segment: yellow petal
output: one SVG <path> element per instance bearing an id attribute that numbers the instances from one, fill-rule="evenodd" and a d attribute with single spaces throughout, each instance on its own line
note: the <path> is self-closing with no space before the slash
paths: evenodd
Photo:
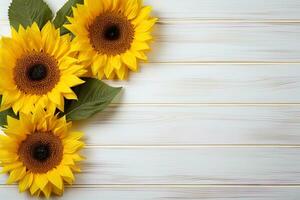
<path id="1" fill-rule="evenodd" d="M 50 171 L 47 174 L 48 180 L 56 187 L 61 190 L 62 190 L 63 186 L 63 182 L 61 176 L 60 176 L 58 171 L 56 170 L 58 169 L 54 169 Z"/>
<path id="2" fill-rule="evenodd" d="M 70 93 L 74 92 L 70 89 L 71 88 L 67 86 L 64 82 L 61 82 L 56 85 L 57 89 L 58 90 L 62 93 Z"/>
<path id="3" fill-rule="evenodd" d="M 0 161 L 3 163 L 9 163 L 17 161 L 19 158 L 17 154 L 12 152 L 7 152 L 7 150 L 0 150 Z"/>
<path id="4" fill-rule="evenodd" d="M 144 50 L 150 50 L 150 46 L 145 42 L 135 41 L 134 43 L 133 41 L 132 48 L 133 49 L 137 51 Z"/>
<path id="5" fill-rule="evenodd" d="M 104 64 L 106 61 L 106 57 L 104 56 L 97 56 L 97 57 L 94 62 L 93 62 L 91 66 L 93 74 L 96 75 L 99 71 L 102 67 L 103 69 Z"/>
<path id="6" fill-rule="evenodd" d="M 73 165 L 75 166 L 70 166 L 71 168 L 74 172 L 79 172 L 77 173 L 81 172 L 81 171 L 80 167 Z"/>
<path id="7" fill-rule="evenodd" d="M 102 4 L 101 1 L 90 0 L 86 0 L 85 3 L 89 9 L 89 10 L 91 13 L 91 14 L 95 16 L 99 14 L 102 8 Z"/>
<path id="8" fill-rule="evenodd" d="M 127 0 L 126 5 L 125 15 L 126 15 L 129 20 L 131 20 L 137 16 L 139 8 L 139 3 L 138 5 L 137 0 Z"/>
<path id="9" fill-rule="evenodd" d="M 71 154 L 75 152 L 84 147 L 84 143 L 80 141 L 74 140 L 65 140 L 64 143 L 64 153 L 68 153 Z"/>
<path id="10" fill-rule="evenodd" d="M 76 94 L 72 91 L 71 93 L 64 93 L 63 95 L 66 99 L 71 100 L 78 100 L 78 98 Z"/>
<path id="11" fill-rule="evenodd" d="M 28 114 L 29 112 L 30 114 L 33 109 L 34 111 L 34 102 L 32 102 L 30 101 L 31 97 L 32 96 L 24 96 L 23 99 L 24 103 L 22 108 L 22 112 Z"/>
<path id="12" fill-rule="evenodd" d="M 32 184 L 30 187 L 30 191 L 31 195 L 33 195 L 40 190 L 39 189 L 39 188 L 35 180 L 35 175 L 33 175 L 33 179 Z"/>
<path id="13" fill-rule="evenodd" d="M 145 54 L 144 52 L 140 51 L 132 51 L 135 56 L 139 59 L 144 60 L 142 61 L 147 61 L 148 59 L 148 58 Z"/>
<path id="14" fill-rule="evenodd" d="M 63 82 L 69 86 L 69 87 L 73 87 L 84 83 L 85 82 L 76 76 L 72 75 L 67 75 L 69 76 L 65 76 L 61 77 L 62 81 L 65 81 Z"/>
<path id="15" fill-rule="evenodd" d="M 143 7 L 138 15 L 139 16 L 135 19 L 134 19 L 132 23 L 135 25 L 139 24 L 140 23 L 144 20 L 150 17 L 150 14 L 152 10 L 152 7 L 150 6 L 145 6 L 147 7 Z"/>
<path id="16" fill-rule="evenodd" d="M 100 80 L 102 80 L 104 76 L 104 71 L 102 70 L 103 71 L 99 71 L 97 75 L 97 78 Z"/>
<path id="17" fill-rule="evenodd" d="M 42 118 L 45 117 L 45 113 L 46 115 L 44 108 L 40 105 L 39 105 L 35 107 L 34 112 L 32 117 L 33 119 L 34 124 L 36 124 L 40 122 L 41 120 L 42 119 L 43 119 L 42 121 L 46 120 L 44 119 Z"/>
<path id="18" fill-rule="evenodd" d="M 4 173 L 11 171 L 15 169 L 23 166 L 23 163 L 21 162 L 14 162 L 10 164 L 5 164 L 3 167 L 1 172 Z"/>
<path id="19" fill-rule="evenodd" d="M 74 154 L 73 153 L 72 158 L 74 161 L 79 162 L 85 160 L 85 157 L 81 156 L 78 154 Z"/>
<path id="20" fill-rule="evenodd" d="M 154 25 L 157 21 L 157 18 L 152 18 L 154 19 L 147 20 L 142 22 L 137 26 L 135 30 L 137 33 L 146 32 L 150 30 Z"/>
<path id="21" fill-rule="evenodd" d="M 15 169 L 12 171 L 11 172 L 7 181 L 7 184 L 11 184 L 20 180 L 25 176 L 26 172 L 26 167 L 21 167 L 16 169 Z"/>
<path id="22" fill-rule="evenodd" d="M 129 51 L 125 52 L 122 56 L 122 61 L 133 71 L 137 71 L 137 61 L 135 56 Z"/>
<path id="23" fill-rule="evenodd" d="M 42 191 L 47 199 L 49 199 L 50 196 L 52 191 L 52 185 L 51 184 L 47 184 L 42 190 Z"/>
<path id="24" fill-rule="evenodd" d="M 113 62 L 113 57 L 110 57 L 109 59 L 108 57 L 107 64 L 105 67 L 104 72 L 106 76 L 106 77 L 110 77 L 113 71 L 114 71 Z"/>
<path id="25" fill-rule="evenodd" d="M 67 166 L 60 165 L 57 169 L 60 174 L 63 178 L 67 178 L 64 180 L 70 180 L 74 181 L 75 179 L 73 174 L 70 168 Z"/>
<path id="26" fill-rule="evenodd" d="M 67 137 L 66 140 L 77 140 L 81 139 L 84 135 L 84 134 L 85 133 L 81 132 L 73 131 L 75 132 L 71 132 Z"/>
<path id="27" fill-rule="evenodd" d="M 42 190 L 46 186 L 48 182 L 47 175 L 45 174 L 35 174 L 34 177 L 34 181 L 39 188 L 40 189 Z"/>
<path id="28" fill-rule="evenodd" d="M 10 116 L 7 117 L 7 122 L 9 127 L 16 127 L 17 125 L 17 128 L 20 124 L 19 120 L 16 119 Z"/>
<path id="29" fill-rule="evenodd" d="M 53 186 L 52 188 L 52 192 L 59 196 L 62 196 L 64 189 L 64 188 L 61 190 Z"/>
<path id="30" fill-rule="evenodd" d="M 65 100 L 64 102 L 64 97 L 62 94 L 60 97 L 60 104 L 57 105 L 57 107 L 60 111 L 64 112 L 64 106 Z"/>
<path id="31" fill-rule="evenodd" d="M 0 112 L 4 111 L 12 107 L 10 106 L 12 105 L 1 105 L 0 108 Z"/>
<path id="32" fill-rule="evenodd" d="M 122 80 L 126 79 L 128 72 L 128 71 L 127 67 L 123 66 L 118 70 L 116 70 L 116 73 L 119 79 Z"/>
<path id="33" fill-rule="evenodd" d="M 20 94 L 21 96 L 20 92 L 16 91 L 15 92 L 11 92 L 7 93 L 8 92 L 3 93 L 2 98 L 2 105 L 5 105 L 10 104 L 10 105 L 16 101 L 18 98 L 19 100 Z"/>
<path id="34" fill-rule="evenodd" d="M 111 58 L 111 64 L 113 67 L 113 68 L 117 70 L 120 69 L 121 65 L 122 65 L 121 60 L 121 59 L 120 55 L 117 55 Z"/>
<path id="35" fill-rule="evenodd" d="M 51 92 L 48 93 L 48 96 L 51 101 L 57 105 L 60 105 L 61 103 L 61 96 L 62 94 L 54 88 Z"/>
<path id="36" fill-rule="evenodd" d="M 61 162 L 62 165 L 69 166 L 75 165 L 74 161 L 71 155 L 67 154 L 65 154 L 62 161 Z"/>
<path id="37" fill-rule="evenodd" d="M 33 180 L 33 174 L 31 173 L 27 173 L 23 179 L 19 182 L 19 191 L 22 192 L 23 192 L 30 188 L 32 184 Z"/>
<path id="38" fill-rule="evenodd" d="M 154 40 L 153 39 L 153 37 L 150 32 L 145 32 L 141 33 L 136 33 L 134 37 L 135 40 L 143 42 L 148 41 Z"/>
<path id="39" fill-rule="evenodd" d="M 12 106 L 14 113 L 18 113 L 21 109 L 23 106 L 25 102 L 24 103 L 23 98 L 19 99 L 18 101 L 14 102 L 14 104 Z"/>

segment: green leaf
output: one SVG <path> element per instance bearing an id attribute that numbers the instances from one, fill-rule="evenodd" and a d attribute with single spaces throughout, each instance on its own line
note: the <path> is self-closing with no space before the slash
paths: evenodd
<path id="1" fill-rule="evenodd" d="M 52 20 L 53 19 L 53 15 L 51 10 L 47 4 L 42 0 L 13 0 L 9 8 L 9 17 L 10 25 L 16 29 L 17 31 L 19 27 L 20 24 L 24 27 L 30 26 L 31 25 L 35 22 L 37 23 L 40 28 L 42 28 L 47 22 Z"/>
<path id="2" fill-rule="evenodd" d="M 99 80 L 91 78 L 85 78 L 85 84 L 75 87 L 74 90 L 78 97 L 78 101 L 73 100 L 66 103 L 65 113 L 68 121 L 73 121 L 86 119 L 99 112 L 105 109 L 111 102 L 121 90 L 123 88 L 115 88 L 110 86 Z"/>
<path id="3" fill-rule="evenodd" d="M 6 125 L 7 125 L 7 117 L 10 116 L 14 118 L 18 118 L 14 113 L 12 109 L 10 109 L 0 112 L 0 126 L 2 127 Z"/>
<path id="4" fill-rule="evenodd" d="M 56 28 L 61 28 L 61 35 L 63 35 L 69 33 L 69 31 L 65 28 L 62 26 L 68 22 L 67 17 L 68 16 L 72 16 L 72 7 L 76 6 L 76 4 L 83 4 L 83 0 L 68 0 L 65 4 L 57 13 L 55 18 L 53 22 Z"/>
<path id="5" fill-rule="evenodd" d="M 0 112 L 0 126 L 2 127 L 6 125 L 7 125 L 7 117 L 10 116 L 16 118 L 18 118 L 14 113 L 12 109 L 10 109 Z M 2 102 L 2 96 L 0 96 L 0 102 Z"/>

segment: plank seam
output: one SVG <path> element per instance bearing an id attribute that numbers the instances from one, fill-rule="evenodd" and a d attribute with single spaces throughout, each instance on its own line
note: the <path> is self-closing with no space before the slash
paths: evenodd
<path id="1" fill-rule="evenodd" d="M 298 61 L 167 61 L 157 62 L 153 61 L 153 62 L 150 61 L 142 64 L 146 65 L 149 64 L 170 65 L 168 64 L 177 65 L 222 65 L 220 64 L 225 65 L 298 65 L 300 64 L 300 60 Z"/>
<path id="2" fill-rule="evenodd" d="M 286 106 L 298 106 L 300 105 L 300 101 L 299 103 L 284 103 L 286 102 L 278 103 L 246 103 L 248 102 L 243 103 L 239 103 L 235 102 L 231 103 L 214 103 L 205 102 L 201 103 L 112 103 L 108 106 L 110 107 L 114 107 L 123 105 L 132 106 L 267 106 L 271 107 Z"/>
<path id="3" fill-rule="evenodd" d="M 71 185 L 67 185 L 64 187 L 71 188 L 300 188 L 300 184 L 75 184 Z M 0 188 L 14 188 L 18 186 L 16 184 L 10 185 L 0 184 Z"/>
<path id="4" fill-rule="evenodd" d="M 161 18 L 157 23 L 162 25 L 169 24 L 199 24 L 203 23 L 204 24 L 215 23 L 226 24 L 228 23 L 243 24 L 247 23 L 258 24 L 298 24 L 300 23 L 300 19 L 263 19 L 259 20 L 243 19 L 214 19 L 202 18 L 204 19 L 198 18 L 192 18 L 188 19 L 188 18 L 183 19 L 173 18 Z M 3 25 L 9 25 L 9 20 L 1 19 L 0 20 L 0 24 Z"/>
<path id="5" fill-rule="evenodd" d="M 300 144 L 199 144 L 169 145 L 149 145 L 145 144 L 137 145 L 112 145 L 108 144 L 106 145 L 87 145 L 86 144 L 85 149 L 175 149 L 204 148 L 288 148 L 286 149 L 293 148 L 300 148 Z"/>
<path id="6" fill-rule="evenodd" d="M 175 18 L 171 19 L 166 18 L 159 20 L 158 23 L 159 24 L 163 25 L 168 24 L 172 25 L 173 24 L 203 24 L 216 23 L 225 24 L 229 23 L 240 24 L 250 24 L 248 23 L 255 24 L 299 24 L 300 22 L 300 20 L 298 19 L 281 19 L 267 20 L 262 19 L 260 20 L 240 19 L 209 19 L 193 18 L 187 19 L 189 18 L 181 19 L 177 19 Z"/>

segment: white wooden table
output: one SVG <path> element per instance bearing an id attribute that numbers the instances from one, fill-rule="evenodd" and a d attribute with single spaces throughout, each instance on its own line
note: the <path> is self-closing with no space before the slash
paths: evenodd
<path id="1" fill-rule="evenodd" d="M 83 166 L 83 173 L 77 176 L 76 184 L 72 188 L 67 188 L 63 199 L 140 200 L 184 200 L 188 199 L 249 200 L 300 200 L 300 0 L 145 0 L 145 3 L 153 6 L 156 14 L 160 19 L 155 31 L 156 40 L 150 58 L 150 62 L 142 65 L 141 73 L 130 74 L 130 80 L 123 82 L 109 82 L 113 85 L 124 86 L 123 94 L 104 112 L 83 123 L 74 125 L 85 132 L 88 146 L 84 152 L 88 159 Z M 6 177 L 1 176 L 0 199 L 30 199 L 27 194 L 18 194 L 16 187 L 4 185 Z M 6 13 L 10 0 L 0 0 L 0 11 L 1 35 L 8 35 L 10 31 Z M 61 6 L 65 0 L 47 0 L 54 10 Z"/>

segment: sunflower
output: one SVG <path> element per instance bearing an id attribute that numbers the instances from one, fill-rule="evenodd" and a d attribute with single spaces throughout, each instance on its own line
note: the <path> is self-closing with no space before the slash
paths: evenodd
<path id="1" fill-rule="evenodd" d="M 32 195 L 39 195 L 44 194 L 47 198 L 53 193 L 58 195 L 62 195 L 65 183 L 71 184 L 75 181 L 73 171 L 80 172 L 80 169 L 76 163 L 84 159 L 77 153 L 85 144 L 79 139 L 84 135 L 80 132 L 69 132 L 72 123 L 67 123 L 65 117 L 59 118 L 54 115 L 54 111 L 44 110 L 41 106 L 37 106 L 34 114 L 30 114 L 20 113 L 20 120 L 8 117 L 8 124 L 4 130 L 4 134 L 0 134 L 0 161 L 3 173 L 9 173 L 8 184 L 19 183 L 19 190 L 22 192 L 29 190 Z"/>
<path id="2" fill-rule="evenodd" d="M 71 87 L 84 83 L 79 77 L 87 72 L 83 66 L 78 64 L 77 60 L 71 50 L 72 43 L 69 35 L 60 36 L 60 31 L 54 27 L 52 23 L 48 22 L 41 31 L 36 23 L 25 29 L 21 25 L 18 31 L 12 28 L 12 38 L 2 37 L 0 41 L 0 95 L 2 95 L 2 99 L 0 111 L 12 108 L 15 113 L 21 112 L 30 113 L 36 104 L 40 104 L 46 107 L 54 107 L 64 111 L 64 98 L 69 99 L 77 99 L 76 94 L 72 91 Z"/>
<path id="3" fill-rule="evenodd" d="M 104 76 L 110 80 L 116 76 L 122 80 L 126 78 L 129 69 L 133 71 L 138 71 L 137 61 L 140 59 L 146 61 L 147 57 L 145 54 L 150 48 L 148 43 L 152 40 L 152 28 L 158 19 L 150 16 L 152 8 L 149 6 L 142 6 L 142 0 L 85 0 L 83 5 L 78 4 L 77 8 L 73 8 L 73 17 L 68 18 L 70 23 L 64 26 L 76 36 L 74 42 L 77 44 L 73 46 L 73 50 L 79 51 L 79 60 L 83 62 L 87 66 L 91 66 L 91 72 L 101 80 Z"/>

